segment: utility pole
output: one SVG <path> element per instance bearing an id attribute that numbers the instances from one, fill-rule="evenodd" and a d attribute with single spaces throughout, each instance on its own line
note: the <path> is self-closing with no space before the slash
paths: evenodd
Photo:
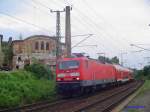
<path id="1" fill-rule="evenodd" d="M 60 46 L 61 41 L 60 28 L 60 13 L 65 11 L 66 10 L 59 11 L 61 10 L 51 10 L 50 9 L 51 13 L 56 13 L 56 59 L 59 59 L 61 55 L 62 50 L 61 47 L 63 46 Z"/>
<path id="2" fill-rule="evenodd" d="M 69 6 L 66 6 L 66 10 L 65 8 L 66 13 L 65 26 L 65 40 L 67 52 L 67 57 L 71 57 L 71 30 L 70 17 L 70 10 L 71 10 L 73 9 Z"/>

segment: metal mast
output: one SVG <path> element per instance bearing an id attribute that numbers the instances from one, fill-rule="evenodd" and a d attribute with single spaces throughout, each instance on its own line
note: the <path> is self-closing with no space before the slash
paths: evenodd
<path id="1" fill-rule="evenodd" d="M 54 11 L 55 10 L 50 10 L 52 14 L 53 13 L 55 12 L 56 14 L 56 58 L 59 59 L 61 55 L 62 50 L 61 49 L 62 46 L 60 46 L 61 42 L 60 28 L 60 13 L 63 12 L 64 12 L 64 10 L 62 11 L 58 10 Z"/>
<path id="2" fill-rule="evenodd" d="M 66 10 L 65 8 L 66 14 L 65 27 L 65 40 L 67 51 L 67 57 L 71 57 L 71 30 L 70 17 L 70 10 L 72 10 L 72 8 L 70 6 L 66 6 Z"/>

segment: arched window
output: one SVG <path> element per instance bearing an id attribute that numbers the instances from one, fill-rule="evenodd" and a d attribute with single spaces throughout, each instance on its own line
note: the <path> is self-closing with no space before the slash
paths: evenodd
<path id="1" fill-rule="evenodd" d="M 49 43 L 47 41 L 46 46 L 46 50 L 49 50 Z"/>
<path id="2" fill-rule="evenodd" d="M 42 40 L 41 45 L 41 50 L 44 50 L 44 42 Z"/>
<path id="3" fill-rule="evenodd" d="M 39 42 L 35 42 L 35 50 L 38 50 L 39 48 Z"/>

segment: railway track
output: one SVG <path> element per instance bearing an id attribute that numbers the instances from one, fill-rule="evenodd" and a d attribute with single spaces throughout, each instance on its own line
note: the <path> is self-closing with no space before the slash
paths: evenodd
<path id="1" fill-rule="evenodd" d="M 127 84 L 108 90 L 102 91 L 99 93 L 97 93 L 94 95 L 86 97 L 78 98 L 67 99 L 56 101 L 52 103 L 48 101 L 39 103 L 36 103 L 31 105 L 27 105 L 22 107 L 11 109 L 4 110 L 0 110 L 0 112 L 109 112 L 112 108 L 113 107 L 118 103 L 124 99 L 131 94 L 141 86 L 143 82 L 136 82 L 137 81 Z"/>
<path id="2" fill-rule="evenodd" d="M 114 92 L 110 95 L 109 95 L 104 98 L 100 100 L 95 101 L 95 103 L 91 104 L 88 105 L 74 112 L 111 112 L 111 109 L 124 99 L 126 98 L 140 87 L 143 83 L 144 82 L 139 82 L 141 83 L 136 83 L 126 88 L 125 88 L 118 92 Z"/>

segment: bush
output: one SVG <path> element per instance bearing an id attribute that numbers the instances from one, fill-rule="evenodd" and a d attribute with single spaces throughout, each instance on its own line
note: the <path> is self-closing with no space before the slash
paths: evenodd
<path id="1" fill-rule="evenodd" d="M 52 73 L 50 69 L 51 68 L 49 68 L 46 66 L 42 64 L 38 63 L 34 63 L 30 65 L 27 65 L 23 68 L 26 68 L 24 69 L 31 72 L 35 74 L 34 75 L 38 78 L 41 78 L 52 79 L 53 74 Z"/>
<path id="2" fill-rule="evenodd" d="M 52 81 L 44 79 L 37 79 L 31 72 L 23 71 L 17 71 L 13 72 L 0 72 L 0 107 L 10 107 L 22 105 L 28 103 L 34 103 L 34 102 L 46 99 L 53 99 L 56 97 L 54 97 L 56 93 L 55 90 L 55 81 Z"/>

